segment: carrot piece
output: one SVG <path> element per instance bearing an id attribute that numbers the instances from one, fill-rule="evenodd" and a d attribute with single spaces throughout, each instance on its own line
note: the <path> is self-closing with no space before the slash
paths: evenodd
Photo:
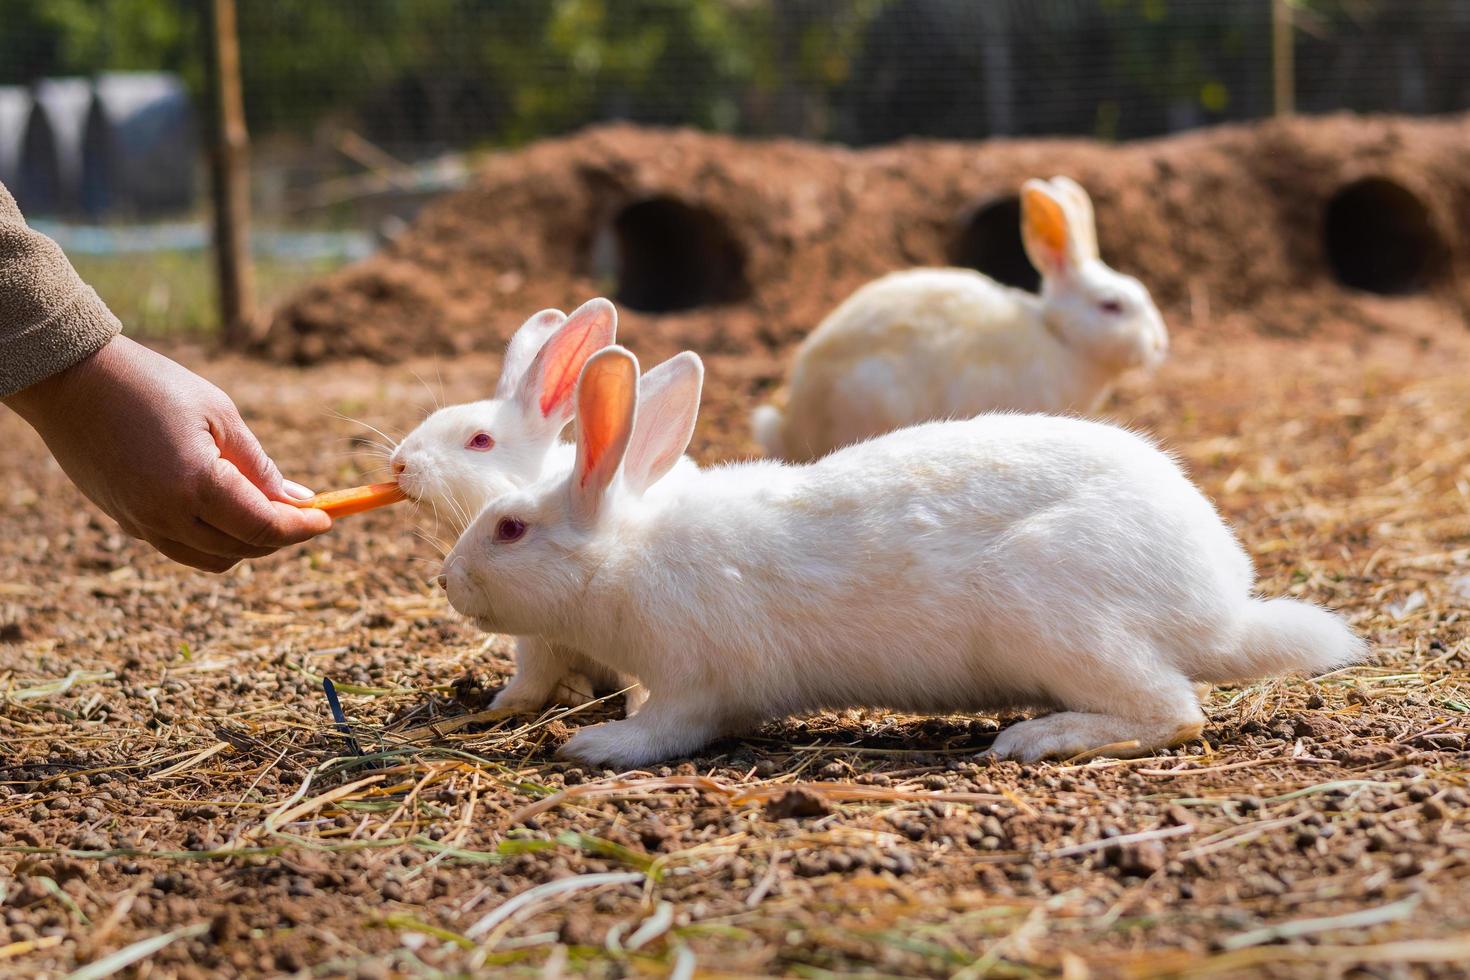
<path id="1" fill-rule="evenodd" d="M 303 501 L 290 501 L 299 507 L 324 510 L 334 519 L 359 513 L 398 502 L 408 498 L 396 482 L 387 482 L 341 490 L 324 492 Z"/>

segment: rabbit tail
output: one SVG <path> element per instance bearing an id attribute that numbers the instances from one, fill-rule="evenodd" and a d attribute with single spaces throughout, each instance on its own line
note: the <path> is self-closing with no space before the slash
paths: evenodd
<path id="1" fill-rule="evenodd" d="M 751 417 L 752 430 L 754 439 L 767 456 L 779 459 L 785 455 L 782 433 L 784 420 L 781 410 L 772 405 L 761 405 L 754 410 Z"/>
<path id="2" fill-rule="evenodd" d="M 1289 673 L 1321 674 L 1363 660 L 1368 646 L 1340 616 L 1310 603 L 1287 598 L 1248 600 L 1244 612 L 1244 624 L 1234 656 L 1204 667 L 1195 680 L 1219 683 L 1246 680 Z"/>

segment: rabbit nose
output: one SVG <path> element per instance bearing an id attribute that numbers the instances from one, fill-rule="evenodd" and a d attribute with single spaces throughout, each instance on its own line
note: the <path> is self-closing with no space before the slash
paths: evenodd
<path id="1" fill-rule="evenodd" d="M 447 590 L 447 575 L 441 574 L 436 577 L 436 581 L 441 590 Z"/>
<path id="2" fill-rule="evenodd" d="M 405 462 L 394 460 L 391 465 L 391 469 L 395 477 L 402 475 L 406 468 Z"/>

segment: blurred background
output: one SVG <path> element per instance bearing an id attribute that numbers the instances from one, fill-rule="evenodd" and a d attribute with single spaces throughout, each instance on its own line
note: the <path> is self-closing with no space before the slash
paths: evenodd
<path id="1" fill-rule="evenodd" d="M 1470 105 L 1470 0 L 311 0 L 246 0 L 234 11 L 241 104 L 251 142 L 245 179 L 253 212 L 248 239 L 255 266 L 254 294 L 266 305 L 307 279 L 370 253 L 398 232 L 426 199 L 468 182 L 482 154 L 610 120 L 866 146 L 914 137 L 958 139 L 1059 135 L 1125 140 L 1292 112 L 1450 113 Z M 212 51 L 218 50 L 215 0 L 0 0 L 0 175 L 31 220 L 56 238 L 134 331 L 212 330 L 220 322 L 207 252 L 211 227 L 206 163 L 212 144 Z"/>

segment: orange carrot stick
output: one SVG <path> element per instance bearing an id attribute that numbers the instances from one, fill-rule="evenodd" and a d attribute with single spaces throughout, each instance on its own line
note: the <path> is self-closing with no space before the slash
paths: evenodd
<path id="1" fill-rule="evenodd" d="M 306 500 L 290 501 L 299 507 L 324 510 L 334 519 L 359 513 L 405 500 L 406 495 L 395 481 L 320 493 Z"/>

